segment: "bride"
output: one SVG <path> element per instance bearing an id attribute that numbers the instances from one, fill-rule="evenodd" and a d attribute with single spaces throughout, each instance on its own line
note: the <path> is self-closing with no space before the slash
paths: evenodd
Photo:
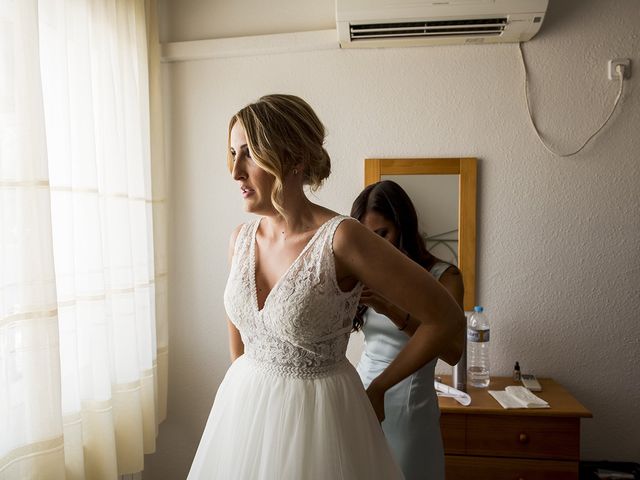
<path id="1" fill-rule="evenodd" d="M 224 297 L 228 320 L 232 364 L 220 386 L 187 479 L 254 480 L 304 479 L 389 480 L 402 478 L 402 473 L 393 459 L 379 423 L 384 417 L 384 392 L 450 348 L 465 322 L 463 314 L 454 300 L 428 272 L 358 222 L 309 201 L 302 187 L 318 188 L 330 172 L 330 159 L 324 148 L 325 128 L 307 102 L 292 95 L 268 95 L 240 110 L 229 122 L 228 164 L 247 211 L 259 216 L 254 221 L 238 226 L 231 236 L 229 251 L 231 267 Z M 365 391 L 355 370 L 346 359 L 345 352 L 363 285 L 383 296 L 420 323 L 404 349 Z"/>

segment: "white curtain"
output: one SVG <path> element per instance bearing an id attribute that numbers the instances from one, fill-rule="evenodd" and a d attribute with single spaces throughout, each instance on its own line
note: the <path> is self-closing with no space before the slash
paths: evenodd
<path id="1" fill-rule="evenodd" d="M 143 455 L 154 451 L 158 424 L 166 414 L 166 367 L 167 353 L 165 172 L 160 118 L 157 35 L 153 5 L 143 0 L 0 0 L 0 479 L 109 479 L 143 470 Z"/>

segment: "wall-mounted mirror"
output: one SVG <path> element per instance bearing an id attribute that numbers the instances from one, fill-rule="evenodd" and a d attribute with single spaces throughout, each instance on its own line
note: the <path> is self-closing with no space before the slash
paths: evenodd
<path id="1" fill-rule="evenodd" d="M 475 302 L 476 256 L 476 209 L 477 165 L 476 158 L 412 158 L 408 159 L 365 159 L 365 186 L 383 180 L 392 180 L 401 185 L 410 196 L 418 213 L 420 227 L 428 248 L 435 256 L 458 266 L 462 273 L 464 285 L 464 310 L 472 310 Z"/>

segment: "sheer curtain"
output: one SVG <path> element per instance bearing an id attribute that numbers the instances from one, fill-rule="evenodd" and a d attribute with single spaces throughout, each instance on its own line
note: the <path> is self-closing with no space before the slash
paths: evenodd
<path id="1" fill-rule="evenodd" d="M 143 470 L 143 454 L 154 451 L 157 426 L 166 414 L 166 359 L 167 353 L 165 172 L 160 129 L 157 35 L 152 2 L 137 0 L 0 0 L 0 478 L 111 479 Z"/>

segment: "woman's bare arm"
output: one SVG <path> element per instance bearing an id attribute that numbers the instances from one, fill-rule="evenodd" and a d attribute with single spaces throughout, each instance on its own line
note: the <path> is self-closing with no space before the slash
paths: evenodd
<path id="1" fill-rule="evenodd" d="M 368 392 L 380 420 L 385 416 L 380 407 L 383 402 L 384 392 L 428 363 L 445 352 L 466 324 L 464 314 L 452 296 L 422 267 L 408 258 L 388 242 L 355 221 L 348 220 L 341 223 L 334 238 L 334 248 L 338 277 L 346 278 L 351 277 L 363 283 L 420 322 L 406 345 L 393 362 L 370 384 Z"/>
<path id="2" fill-rule="evenodd" d="M 244 345 L 240 333 L 233 323 L 226 317 L 229 335 L 229 340 L 230 360 L 233 362 L 244 353 Z M 229 266 L 231 264 L 234 253 L 236 240 L 242 225 L 240 225 L 232 232 L 229 245 L 228 258 Z"/>
<path id="3" fill-rule="evenodd" d="M 410 316 L 407 312 L 390 302 L 377 293 L 365 287 L 360 302 L 372 308 L 378 313 L 383 315 L 390 319 L 395 325 L 399 329 L 408 336 L 411 337 L 422 323 L 420 320 Z M 464 293 L 462 277 L 458 269 L 450 268 L 440 278 L 440 283 L 454 299 L 462 309 Z M 455 365 L 461 357 L 466 339 L 466 331 L 465 326 L 461 326 L 459 333 L 453 338 L 448 348 L 445 348 L 439 357 L 450 365 Z"/>
<path id="4" fill-rule="evenodd" d="M 227 318 L 227 322 L 229 333 L 229 340 L 230 358 L 232 363 L 240 356 L 244 354 L 244 345 L 242 341 L 240 333 L 233 323 Z"/>
<path id="5" fill-rule="evenodd" d="M 460 308 L 463 309 L 464 295 L 464 290 L 461 272 L 456 268 L 451 267 L 444 272 L 440 278 L 440 284 L 444 286 L 453 297 Z M 459 361 L 463 351 L 466 340 L 466 319 L 465 324 L 461 327 L 460 331 L 454 338 L 449 348 L 444 351 L 439 357 L 453 367 Z"/>

